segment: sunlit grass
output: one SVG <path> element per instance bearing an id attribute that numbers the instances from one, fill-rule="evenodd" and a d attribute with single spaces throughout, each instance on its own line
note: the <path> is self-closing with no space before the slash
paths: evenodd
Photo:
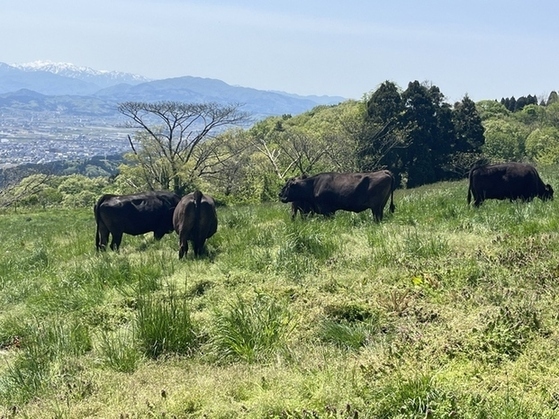
<path id="1" fill-rule="evenodd" d="M 207 257 L 178 261 L 176 234 L 167 235 L 158 243 L 149 235 L 124 238 L 120 252 L 96 253 L 91 209 L 21 211 L 0 216 L 0 303 L 0 416 L 10 417 L 15 410 L 23 417 L 236 417 L 451 417 L 459 412 L 462 417 L 553 417 L 558 409 L 556 377 L 559 373 L 555 352 L 559 330 L 555 308 L 559 302 L 559 201 L 526 203 L 488 200 L 478 209 L 466 206 L 467 183 L 461 180 L 395 192 L 396 211 L 379 224 L 372 221 L 370 210 L 359 214 L 339 212 L 333 217 L 316 216 L 291 222 L 289 206 L 278 203 L 218 208 L 219 230 L 209 241 Z M 549 182 L 559 181 L 550 171 Z"/>

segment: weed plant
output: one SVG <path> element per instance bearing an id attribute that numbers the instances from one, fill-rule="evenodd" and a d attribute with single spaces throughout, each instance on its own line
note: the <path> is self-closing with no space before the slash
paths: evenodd
<path id="1" fill-rule="evenodd" d="M 220 359 L 227 359 L 240 360 L 251 363 L 268 358 L 274 351 L 286 346 L 287 337 L 292 325 L 290 315 L 285 305 L 268 296 L 262 295 L 257 295 L 252 302 L 242 298 L 237 298 L 228 304 L 226 308 L 215 313 L 214 328 L 211 344 Z"/>
<path id="2" fill-rule="evenodd" d="M 137 345 L 135 344 L 133 335 L 125 331 L 121 331 L 114 333 L 103 331 L 100 337 L 100 351 L 103 365 L 115 371 L 120 372 L 131 373 L 135 371 L 141 361 L 142 357 Z"/>
<path id="3" fill-rule="evenodd" d="M 175 354 L 190 355 L 195 349 L 198 343 L 197 327 L 192 318 L 188 302 L 173 290 L 162 298 L 152 295 L 140 296 L 138 303 L 138 313 L 135 328 L 135 339 L 139 341 L 140 346 L 145 355 L 155 359 L 164 354 Z"/>
<path id="4" fill-rule="evenodd" d="M 58 210 L 24 209 L 0 214 L 0 417 L 263 417 L 388 418 L 429 417 L 554 418 L 559 407 L 559 362 L 555 354 L 559 337 L 559 200 L 530 202 L 486 201 L 479 209 L 466 206 L 467 181 L 441 183 L 395 193 L 396 213 L 386 213 L 383 223 L 374 223 L 370 211 L 356 214 L 341 211 L 332 217 L 315 216 L 291 221 L 289 206 L 279 203 L 218 208 L 219 230 L 207 243 L 207 254 L 178 261 L 177 236 L 173 233 L 156 242 L 152 235 L 124 237 L 120 252 L 95 252 L 95 225 L 91 209 Z M 554 186 L 559 185 L 557 168 L 542 171 L 542 177 Z"/>

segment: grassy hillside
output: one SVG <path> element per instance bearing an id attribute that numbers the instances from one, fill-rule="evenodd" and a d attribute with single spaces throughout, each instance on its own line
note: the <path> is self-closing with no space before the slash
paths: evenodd
<path id="1" fill-rule="evenodd" d="M 179 261 L 176 234 L 154 243 L 152 236 L 124 237 L 120 252 L 95 253 L 92 209 L 32 211 L 0 214 L 0 404 L 3 417 L 79 417 L 358 418 L 511 418 L 556 417 L 559 406 L 559 361 L 556 355 L 559 338 L 559 201 L 518 203 L 487 201 L 478 210 L 467 206 L 465 180 L 395 193 L 396 212 L 379 225 L 372 222 L 370 212 L 355 214 L 340 212 L 334 217 L 291 221 L 287 204 L 218 208 L 219 230 L 208 242 L 208 257 Z M 559 189 L 559 177 L 551 170 L 541 176 Z"/>

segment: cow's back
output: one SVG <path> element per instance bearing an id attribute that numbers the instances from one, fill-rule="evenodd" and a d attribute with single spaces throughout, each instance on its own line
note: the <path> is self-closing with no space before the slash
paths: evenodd
<path id="1" fill-rule="evenodd" d="M 96 237 L 96 249 L 104 249 L 107 243 L 109 235 L 113 236 L 111 248 L 118 249 L 123 234 L 136 235 L 153 232 L 156 239 L 160 239 L 166 234 L 173 231 L 172 218 L 174 209 L 180 200 L 179 196 L 171 192 L 165 191 L 157 191 L 126 195 L 104 194 L 94 206 L 95 218 L 97 226 Z"/>
<path id="2" fill-rule="evenodd" d="M 314 176 L 313 191 L 314 199 L 319 212 L 325 214 L 331 214 L 338 210 L 344 210 L 354 212 L 360 212 L 368 209 L 372 210 L 375 220 L 380 221 L 383 216 L 383 208 L 391 195 L 394 187 L 394 179 L 392 174 L 387 169 L 375 172 L 353 173 L 325 173 Z M 391 211 L 393 211 L 393 204 L 391 204 Z"/>
<path id="3" fill-rule="evenodd" d="M 179 258 L 181 258 L 187 253 L 189 239 L 194 243 L 194 250 L 197 255 L 201 253 L 205 240 L 215 234 L 217 230 L 217 215 L 215 206 L 215 202 L 211 196 L 202 194 L 199 190 L 183 197 L 175 209 L 173 216 L 173 226 L 176 232 L 179 236 Z"/>
<path id="4" fill-rule="evenodd" d="M 195 202 L 193 196 L 189 195 L 183 197 L 179 203 L 176 207 L 174 211 L 173 218 L 173 227 L 176 233 L 179 234 L 190 226 L 194 226 L 194 218 Z"/>
<path id="5" fill-rule="evenodd" d="M 380 172 L 362 173 L 331 173 L 318 177 L 315 183 L 315 195 L 318 199 L 320 204 L 329 203 L 336 205 L 339 209 L 357 212 L 371 208 L 373 204 L 379 200 L 383 200 L 389 196 L 393 184 L 392 175 L 387 171 L 378 171 Z"/>
<path id="6" fill-rule="evenodd" d="M 178 196 L 170 193 L 162 192 L 158 193 L 151 193 L 128 195 L 113 195 L 105 198 L 99 205 L 98 210 L 100 216 L 111 231 L 118 230 L 131 235 L 138 235 L 153 231 L 163 231 L 168 232 L 173 230 L 172 221 L 172 215 L 175 207 L 178 203 Z"/>

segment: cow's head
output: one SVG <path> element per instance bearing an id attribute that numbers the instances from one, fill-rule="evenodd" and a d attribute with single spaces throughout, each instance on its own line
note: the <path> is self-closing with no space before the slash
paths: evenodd
<path id="1" fill-rule="evenodd" d="M 278 195 L 281 202 L 286 203 L 291 201 L 293 201 L 289 199 L 289 197 L 291 190 L 292 185 L 296 178 L 292 178 L 288 180 L 287 181 L 283 187 Z"/>
<path id="2" fill-rule="evenodd" d="M 280 201 L 284 203 L 296 201 L 301 198 L 301 194 L 305 186 L 302 183 L 307 176 L 303 174 L 303 176 L 296 178 L 292 178 L 288 180 L 281 190 L 279 194 Z"/>
<path id="3" fill-rule="evenodd" d="M 544 191 L 540 194 L 540 198 L 543 200 L 553 200 L 553 196 L 554 192 L 552 187 L 550 184 L 546 184 L 544 188 Z"/>

